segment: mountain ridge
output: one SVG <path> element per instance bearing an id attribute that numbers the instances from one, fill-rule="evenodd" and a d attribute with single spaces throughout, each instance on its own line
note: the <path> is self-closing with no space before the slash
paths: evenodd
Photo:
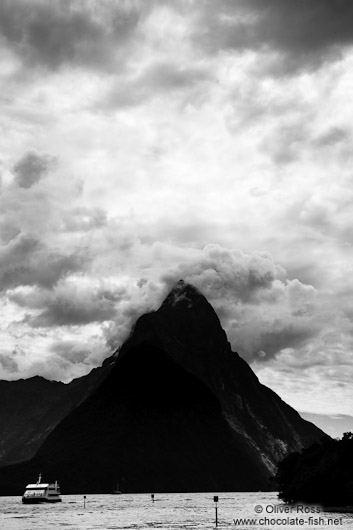
<path id="1" fill-rule="evenodd" d="M 78 378 L 67 384 L 57 381 L 49 380 L 41 376 L 35 376 L 30 378 L 11 381 L 0 380 L 0 401 L 3 405 L 0 409 L 0 467 L 9 464 L 27 460 L 33 456 L 51 431 L 59 424 L 61 420 L 86 398 L 107 374 L 111 369 L 114 361 L 113 356 L 105 360 L 101 367 L 92 369 L 87 375 Z"/>
<path id="2" fill-rule="evenodd" d="M 0 478 L 12 479 L 13 491 L 39 469 L 51 475 L 60 468 L 60 480 L 67 492 L 108 492 L 117 478 L 125 491 L 203 491 L 216 488 L 223 491 L 272 489 L 271 480 L 279 460 L 290 452 L 299 450 L 325 435 L 318 428 L 302 419 L 297 412 L 261 383 L 246 362 L 233 352 L 217 315 L 201 292 L 180 280 L 172 289 L 158 310 L 140 316 L 115 358 L 110 359 L 109 368 L 88 396 L 77 405 L 51 432 L 33 458 L 25 463 L 0 469 Z"/>

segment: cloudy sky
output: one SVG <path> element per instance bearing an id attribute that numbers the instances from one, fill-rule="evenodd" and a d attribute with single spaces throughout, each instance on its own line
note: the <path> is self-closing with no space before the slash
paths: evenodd
<path id="1" fill-rule="evenodd" d="M 353 192 L 352 153 L 353 123 L 353 3 L 343 0 L 0 0 L 0 183 L 0 378 L 9 379 L 38 375 L 66 381 L 86 373 L 121 345 L 138 315 L 158 307 L 172 284 L 181 277 L 197 286 L 215 307 L 234 350 L 248 360 L 261 380 L 298 410 L 318 414 L 352 414 L 353 342 Z"/>

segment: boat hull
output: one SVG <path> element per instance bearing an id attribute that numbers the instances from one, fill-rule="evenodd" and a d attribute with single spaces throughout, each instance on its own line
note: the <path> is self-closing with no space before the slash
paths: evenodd
<path id="1" fill-rule="evenodd" d="M 60 498 L 55 499 L 37 498 L 22 498 L 22 503 L 25 504 L 34 504 L 49 503 L 53 503 L 62 502 L 62 499 Z"/>

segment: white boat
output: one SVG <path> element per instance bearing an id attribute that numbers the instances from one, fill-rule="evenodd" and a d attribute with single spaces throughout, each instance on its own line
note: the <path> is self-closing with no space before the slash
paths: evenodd
<path id="1" fill-rule="evenodd" d="M 61 502 L 62 500 L 60 497 L 60 487 L 56 480 L 55 483 L 41 483 L 41 473 L 39 476 L 37 483 L 33 484 L 28 484 L 25 489 L 24 493 L 22 497 L 22 502 L 26 504 L 46 503 L 50 503 Z"/>

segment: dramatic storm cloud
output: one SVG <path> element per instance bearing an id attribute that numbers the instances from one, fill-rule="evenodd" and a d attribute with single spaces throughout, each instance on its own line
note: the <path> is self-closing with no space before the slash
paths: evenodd
<path id="1" fill-rule="evenodd" d="M 282 73 L 303 68 L 314 68 L 322 65 L 322 63 L 341 53 L 352 44 L 353 38 L 352 24 L 353 20 L 353 8 L 350 0 L 312 0 L 308 2 L 301 0 L 222 0 L 216 3 L 208 0 L 201 11 L 200 20 L 205 26 L 199 25 L 198 39 L 203 45 L 205 49 L 214 52 L 223 51 L 252 50 L 272 53 Z"/>
<path id="2" fill-rule="evenodd" d="M 124 45 L 135 29 L 140 17 L 140 11 L 134 7 L 132 2 L 114 2 L 103 0 L 99 2 L 78 0 L 58 2 L 47 2 L 43 0 L 35 0 L 28 2 L 24 0 L 3 0 L 0 6 L 0 29 L 4 41 L 27 67 L 43 67 L 51 69 L 56 69 L 67 63 L 74 65 L 80 64 L 93 68 L 106 68 L 113 64 L 114 50 Z"/>
<path id="3" fill-rule="evenodd" d="M 173 2 L 166 0 L 69 0 L 49 2 L 44 0 L 5 0 L 0 3 L 0 76 L 1 148 L 0 171 L 0 378 L 11 379 L 36 375 L 67 381 L 88 372 L 123 343 L 139 315 L 157 308 L 173 284 L 181 278 L 201 289 L 215 309 L 234 349 L 251 363 L 259 378 L 293 406 L 308 413 L 351 414 L 353 359 L 352 170 L 353 105 L 351 101 L 351 71 L 353 67 L 353 8 L 350 0 L 182 0 Z"/>
<path id="4" fill-rule="evenodd" d="M 21 187 L 26 188 L 30 187 L 44 177 L 53 162 L 51 158 L 47 156 L 41 156 L 33 152 L 30 152 L 25 154 L 21 160 L 17 162 L 13 169 L 13 172 L 15 176 L 15 182 Z"/>

